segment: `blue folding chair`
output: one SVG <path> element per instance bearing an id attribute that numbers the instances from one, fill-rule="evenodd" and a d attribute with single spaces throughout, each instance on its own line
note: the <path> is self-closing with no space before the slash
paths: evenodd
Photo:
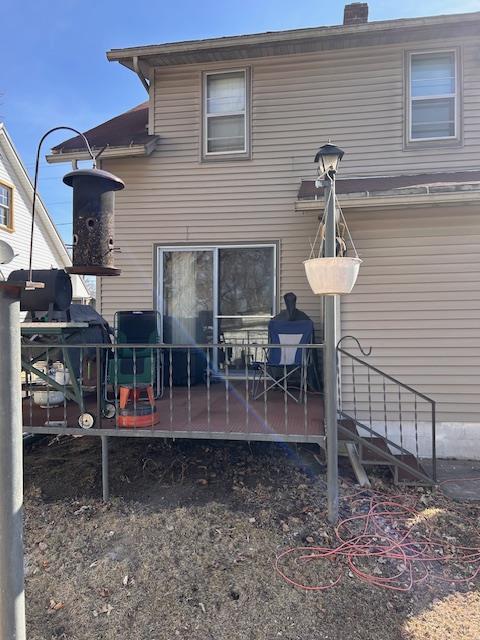
<path id="1" fill-rule="evenodd" d="M 307 374 L 310 357 L 310 350 L 299 346 L 310 344 L 313 337 L 313 324 L 312 320 L 290 321 L 272 319 L 268 326 L 268 334 L 269 344 L 274 345 L 278 343 L 278 347 L 265 348 L 265 357 L 263 361 L 253 362 L 254 374 L 252 389 L 252 395 L 254 399 L 258 399 L 267 393 L 270 389 L 278 388 L 297 402 L 301 402 L 306 392 Z M 299 391 L 298 396 L 291 392 L 288 387 L 289 383 L 293 383 L 299 376 L 300 380 L 297 384 Z"/>

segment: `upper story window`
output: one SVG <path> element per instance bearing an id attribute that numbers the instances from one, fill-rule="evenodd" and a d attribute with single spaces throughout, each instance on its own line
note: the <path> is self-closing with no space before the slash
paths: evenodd
<path id="1" fill-rule="evenodd" d="M 0 226 L 5 227 L 10 230 L 13 229 L 13 188 L 6 184 L 0 183 Z"/>
<path id="2" fill-rule="evenodd" d="M 234 70 L 236 71 L 205 73 L 204 78 L 204 130 L 203 134 L 204 144 L 204 157 L 235 155 L 248 155 L 248 93 L 247 70 Z"/>
<path id="3" fill-rule="evenodd" d="M 409 138 L 411 142 L 417 141 L 440 140 L 454 139 L 458 137 L 458 88 L 456 50 L 410 54 L 409 83 Z"/>

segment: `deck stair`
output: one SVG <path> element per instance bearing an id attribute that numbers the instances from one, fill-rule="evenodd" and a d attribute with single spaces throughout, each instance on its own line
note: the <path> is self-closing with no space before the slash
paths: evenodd
<path id="1" fill-rule="evenodd" d="M 338 347 L 339 371 L 339 384 L 338 436 L 341 449 L 351 458 L 354 446 L 356 457 L 352 466 L 373 467 L 384 467 L 390 471 L 395 484 L 414 485 L 433 485 L 436 481 L 435 428 L 435 402 L 420 392 L 394 378 L 354 355 Z M 420 456 L 420 425 L 422 425 L 422 454 L 430 459 L 432 472 L 427 471 Z M 361 471 L 359 480 L 365 478 Z M 340 385 L 340 374 L 344 384 Z M 426 434 L 430 438 L 425 444 Z"/>
<path id="2" fill-rule="evenodd" d="M 407 451 L 396 453 L 389 447 L 388 440 L 384 437 L 379 435 L 369 436 L 360 435 L 359 430 L 352 418 L 343 418 L 338 421 L 338 429 L 339 441 L 345 445 L 352 442 L 356 445 L 359 461 L 363 467 L 381 466 L 390 469 L 395 484 L 416 485 L 433 485 L 434 481 L 415 456 Z"/>

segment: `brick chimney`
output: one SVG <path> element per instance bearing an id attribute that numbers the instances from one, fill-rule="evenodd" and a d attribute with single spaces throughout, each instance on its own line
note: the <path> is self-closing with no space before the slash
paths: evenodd
<path id="1" fill-rule="evenodd" d="M 344 16 L 343 25 L 349 25 L 364 24 L 368 22 L 368 4 L 361 2 L 357 2 L 346 5 L 344 9 Z"/>

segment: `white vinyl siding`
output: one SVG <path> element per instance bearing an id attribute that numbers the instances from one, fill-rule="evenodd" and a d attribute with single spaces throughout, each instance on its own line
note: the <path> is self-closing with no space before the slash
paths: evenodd
<path id="1" fill-rule="evenodd" d="M 205 73 L 204 102 L 204 135 L 205 147 L 204 152 L 206 156 L 221 154 L 246 153 L 247 135 L 246 127 L 247 117 L 247 97 L 246 74 L 245 70 L 226 72 Z"/>
<path id="2" fill-rule="evenodd" d="M 454 139 L 458 136 L 457 128 L 457 75 L 456 52 L 452 51 L 447 51 L 410 54 L 409 77 L 409 93 L 410 97 L 409 112 L 409 141 L 448 139 Z"/>

